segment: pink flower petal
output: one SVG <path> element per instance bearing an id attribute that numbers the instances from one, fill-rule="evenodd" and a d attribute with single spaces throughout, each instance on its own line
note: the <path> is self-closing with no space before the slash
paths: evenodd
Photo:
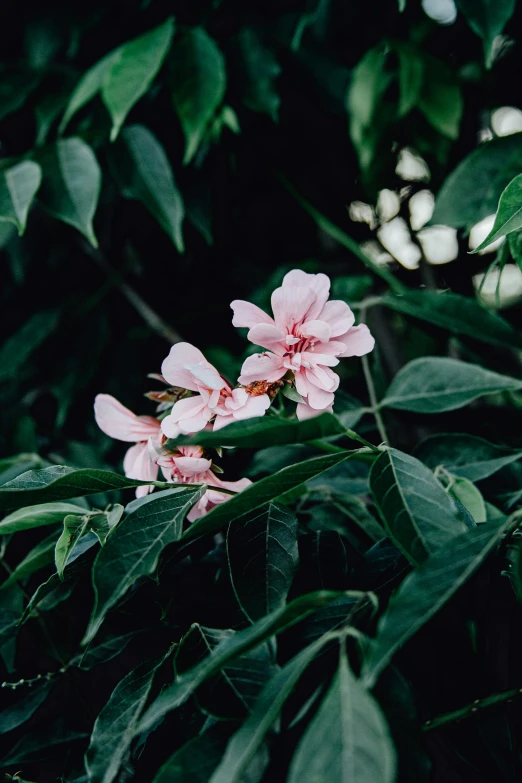
<path id="1" fill-rule="evenodd" d="M 165 437 L 170 439 L 174 439 L 178 437 L 181 433 L 179 425 L 172 415 L 169 415 L 163 419 L 161 423 L 161 430 Z"/>
<path id="2" fill-rule="evenodd" d="M 146 481 L 156 481 L 158 473 L 158 466 L 150 458 L 147 441 L 144 441 L 132 446 L 126 453 L 124 460 L 124 473 L 129 478 Z"/>
<path id="3" fill-rule="evenodd" d="M 189 371 L 191 375 L 203 384 L 206 388 L 214 390 L 220 390 L 227 385 L 216 370 L 210 366 L 198 364 L 186 364 L 185 369 Z"/>
<path id="4" fill-rule="evenodd" d="M 257 324 L 248 331 L 248 339 L 253 343 L 281 355 L 285 353 L 286 349 L 284 341 L 285 339 L 285 334 L 273 324 Z"/>
<path id="5" fill-rule="evenodd" d="M 308 350 L 302 353 L 302 359 L 303 365 L 305 361 L 313 365 L 322 365 L 331 367 L 339 365 L 339 360 L 337 357 L 327 354 L 317 352 Z"/>
<path id="6" fill-rule="evenodd" d="M 273 324 L 273 319 L 257 306 L 244 300 L 234 300 L 230 305 L 233 310 L 234 314 L 232 322 L 233 326 L 238 327 L 246 327 L 251 328 L 260 323 Z"/>
<path id="7" fill-rule="evenodd" d="M 330 368 L 323 368 L 316 366 L 306 371 L 305 372 L 307 379 L 313 386 L 328 392 L 333 392 L 338 388 L 339 382 L 339 377 L 334 373 L 328 370 Z"/>
<path id="8" fill-rule="evenodd" d="M 327 301 L 320 315 L 320 319 L 329 323 L 331 327 L 331 336 L 336 337 L 347 332 L 354 323 L 354 315 L 351 309 L 345 302 L 338 300 Z"/>
<path id="9" fill-rule="evenodd" d="M 302 421 L 319 415 L 325 412 L 333 412 L 332 405 L 324 410 L 317 410 L 305 403 L 298 403 L 296 412 L 298 420 Z"/>
<path id="10" fill-rule="evenodd" d="M 188 434 L 200 431 L 205 428 L 213 414 L 213 412 L 208 408 L 204 408 L 202 411 L 189 418 L 184 419 L 179 422 L 180 429 L 183 434 Z"/>
<path id="11" fill-rule="evenodd" d="M 286 373 L 286 369 L 283 363 L 282 358 L 271 353 L 253 354 L 248 357 L 243 364 L 241 374 L 238 379 L 241 384 L 247 385 L 257 380 L 264 380 L 268 382 L 273 382 L 280 379 Z"/>
<path id="12" fill-rule="evenodd" d="M 198 413 L 207 407 L 207 403 L 201 395 L 196 395 L 191 397 L 185 398 L 175 403 L 171 410 L 170 417 L 172 417 L 174 421 L 178 422 L 185 419 L 190 418 Z"/>
<path id="13" fill-rule="evenodd" d="M 195 457 L 186 456 L 182 457 L 177 457 L 173 459 L 173 462 L 181 474 L 186 477 L 192 477 L 203 473 L 210 470 L 212 464 L 211 460 Z"/>
<path id="14" fill-rule="evenodd" d="M 303 323 L 316 301 L 316 294 L 310 287 L 291 287 L 280 287 L 273 292 L 271 299 L 272 308 L 274 313 L 274 319 L 277 327 L 286 334 L 292 333 L 294 328 Z"/>
<path id="15" fill-rule="evenodd" d="M 303 397 L 307 398 L 306 397 L 308 393 L 309 385 L 308 381 L 304 373 L 299 372 L 295 374 L 295 383 L 297 392 Z"/>
<path id="16" fill-rule="evenodd" d="M 104 394 L 98 394 L 95 399 L 94 408 L 96 422 L 102 431 L 110 437 L 126 442 L 146 441 L 150 435 L 158 435 L 160 424 L 158 420 L 149 416 L 138 417 L 131 411 L 110 395 Z"/>
<path id="17" fill-rule="evenodd" d="M 266 394 L 255 396 L 248 395 L 248 399 L 245 405 L 234 412 L 233 417 L 237 420 L 243 420 L 258 417 L 262 417 L 270 406 L 270 397 Z"/>
<path id="18" fill-rule="evenodd" d="M 339 340 L 345 344 L 346 350 L 339 357 L 343 357 L 362 356 L 372 351 L 375 344 L 375 340 L 371 334 L 366 324 L 362 324 L 352 327 L 344 336 L 339 336 Z"/>
<path id="19" fill-rule="evenodd" d="M 311 320 L 318 318 L 323 307 L 328 299 L 330 288 L 330 279 L 324 274 L 310 274 L 306 273 L 301 270 L 293 270 L 286 274 L 283 280 L 282 286 L 286 288 L 299 287 L 311 288 L 316 295 L 315 302 L 307 317 Z"/>
<path id="20" fill-rule="evenodd" d="M 309 321 L 306 321 L 301 328 L 301 334 L 306 337 L 316 338 L 318 340 L 328 343 L 331 335 L 331 328 L 329 324 L 322 320 L 313 320 Z"/>
<path id="21" fill-rule="evenodd" d="M 201 365 L 215 370 L 206 360 L 201 351 L 191 344 L 182 342 L 176 344 L 172 347 L 168 356 L 162 363 L 162 374 L 170 385 L 194 391 L 198 391 L 198 384 L 192 373 L 186 369 L 186 365 Z"/>
<path id="22" fill-rule="evenodd" d="M 313 385 L 310 385 L 307 400 L 308 404 L 313 408 L 321 411 L 331 406 L 334 401 L 334 395 L 333 393 L 319 388 Z"/>
<path id="23" fill-rule="evenodd" d="M 234 416 L 230 413 L 229 415 L 225 415 L 220 411 L 215 412 L 220 414 L 217 415 L 214 421 L 213 427 L 213 431 L 217 431 L 221 429 L 231 423 L 235 421 Z"/>

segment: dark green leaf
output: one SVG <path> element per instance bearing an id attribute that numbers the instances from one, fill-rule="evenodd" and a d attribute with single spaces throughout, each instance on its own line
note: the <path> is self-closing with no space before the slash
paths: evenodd
<path id="1" fill-rule="evenodd" d="M 425 75 L 422 93 L 418 105 L 419 110 L 423 113 L 430 124 L 440 133 L 453 141 L 458 138 L 463 110 L 463 99 L 457 75 L 441 60 L 428 56 L 425 59 Z"/>
<path id="2" fill-rule="evenodd" d="M 16 532 L 33 528 L 62 523 L 66 515 L 80 512 L 81 508 L 71 503 L 47 503 L 39 505 L 31 506 L 20 509 L 5 517 L 0 523 L 0 535 Z"/>
<path id="3" fill-rule="evenodd" d="M 27 361 L 32 354 L 56 328 L 60 314 L 56 311 L 43 311 L 36 313 L 13 335 L 6 340 L 0 350 L 0 382 L 14 377 Z"/>
<path id="4" fill-rule="evenodd" d="M 16 633 L 19 619 L 19 613 L 14 611 L 10 608 L 0 608 L 0 646 L 2 646 L 12 638 Z"/>
<path id="5" fill-rule="evenodd" d="M 249 627 L 224 640 L 209 656 L 177 679 L 174 684 L 165 689 L 149 708 L 143 718 L 138 731 L 145 731 L 154 725 L 169 712 L 184 703 L 205 680 L 222 669 L 235 659 L 253 649 L 274 635 L 289 627 L 310 614 L 316 609 L 344 595 L 343 593 L 323 591 L 300 596 L 283 608 L 276 611 Z"/>
<path id="6" fill-rule="evenodd" d="M 116 636 L 110 636 L 100 643 L 96 645 L 89 647 L 84 654 L 79 656 L 78 661 L 78 668 L 85 670 L 90 670 L 97 665 L 105 663 L 111 660 L 121 653 L 127 646 L 141 631 L 133 631 Z"/>
<path id="7" fill-rule="evenodd" d="M 49 610 L 67 598 L 74 586 L 76 576 L 91 563 L 90 559 L 79 556 L 95 545 L 97 539 L 93 536 L 84 538 L 73 554 L 70 561 L 65 570 L 62 581 L 57 573 L 53 573 L 47 580 L 40 585 L 31 597 L 22 615 L 19 619 L 19 624 L 23 625 L 31 616 L 34 610 Z"/>
<path id="8" fill-rule="evenodd" d="M 0 174 L 0 221 L 13 223 L 17 227 L 19 235 L 23 235 L 26 225 L 28 212 L 34 198 L 40 186 L 42 174 L 40 166 L 36 163 L 26 160 L 10 168 L 4 169 Z"/>
<path id="9" fill-rule="evenodd" d="M 228 529 L 227 540 L 227 550 L 230 573 L 234 590 L 242 609 L 250 620 L 257 620 L 284 605 L 298 565 L 298 555 L 297 538 L 298 524 L 295 515 L 283 506 L 271 502 L 258 510 L 247 514 L 231 523 Z"/>
<path id="10" fill-rule="evenodd" d="M 171 756 L 156 773 L 152 783 L 209 783 L 213 772 L 222 757 L 226 747 L 227 733 L 223 724 L 216 724 L 188 741 Z"/>
<path id="11" fill-rule="evenodd" d="M 427 290 L 421 291 L 409 290 L 399 296 L 392 294 L 386 294 L 380 299 L 380 303 L 393 310 L 419 319 L 435 325 L 455 334 L 464 335 L 487 343 L 514 348 L 519 350 L 522 346 L 522 339 L 519 332 L 501 316 L 481 306 L 475 299 L 448 292 L 443 293 Z"/>
<path id="12" fill-rule="evenodd" d="M 426 357 L 413 360 L 400 370 L 393 380 L 380 406 L 421 413 L 437 413 L 457 409 L 466 405 L 476 399 L 488 394 L 522 388 L 522 381 L 484 369 L 480 366 L 463 362 L 455 359 L 438 357 Z"/>
<path id="13" fill-rule="evenodd" d="M 56 543 L 55 554 L 55 562 L 58 575 L 63 579 L 63 573 L 69 557 L 78 542 L 90 529 L 90 516 L 87 514 L 82 516 L 69 514 L 63 519 L 63 531 L 60 537 Z"/>
<path id="14" fill-rule="evenodd" d="M 29 97 L 39 85 L 41 78 L 40 74 L 28 69 L 23 69 L 9 70 L 4 67 L 0 67 L 0 121 L 10 114 L 20 109 Z"/>
<path id="15" fill-rule="evenodd" d="M 71 137 L 56 142 L 52 147 L 47 148 L 40 158 L 43 171 L 43 180 L 39 195 L 41 202 L 53 216 L 79 230 L 96 249 L 98 245 L 92 222 L 96 211 L 101 185 L 101 171 L 93 151 L 83 140 L 77 137 Z"/>
<path id="16" fill-rule="evenodd" d="M 244 773 L 248 767 L 297 682 L 305 670 L 316 657 L 324 646 L 336 638 L 336 634 L 326 634 L 295 656 L 279 671 L 271 677 L 259 697 L 251 714 L 231 739 L 221 762 L 209 779 L 209 783 L 242 783 Z"/>
<path id="17" fill-rule="evenodd" d="M 431 223 L 448 225 L 457 228 L 465 227 L 469 229 L 476 223 L 496 211 L 501 193 L 511 180 L 520 173 L 522 166 L 522 134 L 518 133 L 483 143 L 460 163 L 444 182 L 437 196 L 435 208 Z"/>
<path id="18" fill-rule="evenodd" d="M 184 212 L 183 200 L 177 187 L 169 161 L 162 146 L 148 129 L 140 125 L 133 125 L 124 130 L 119 141 L 111 151 L 111 161 L 123 194 L 126 198 L 138 200 L 144 205 L 171 239 L 180 253 L 184 250 L 182 231 Z"/>
<path id="19" fill-rule="evenodd" d="M 326 779 L 332 783 L 370 783 L 393 783 L 396 778 L 396 756 L 386 721 L 376 701 L 350 670 L 345 651 L 341 648 L 338 670 L 330 687 L 316 714 L 308 726 L 291 761 L 288 783 L 300 783 L 305 780 L 310 783 L 320 783 Z"/>
<path id="20" fill-rule="evenodd" d="M 250 27 L 243 27 L 238 38 L 241 60 L 241 64 L 239 70 L 242 81 L 242 96 L 245 106 L 255 111 L 269 114 L 273 120 L 277 121 L 280 102 L 280 98 L 276 88 L 276 82 L 281 72 L 281 69 L 272 51 L 264 45 L 255 29 Z"/>
<path id="21" fill-rule="evenodd" d="M 487 519 L 487 513 L 484 499 L 480 491 L 469 479 L 453 476 L 449 476 L 450 483 L 447 489 L 450 495 L 458 501 L 466 510 L 470 515 L 475 524 L 485 523 Z"/>
<path id="22" fill-rule="evenodd" d="M 476 253 L 482 250 L 498 239 L 522 228 L 522 175 L 518 175 L 512 180 L 501 194 L 495 218 L 494 224 L 488 235 L 472 252 Z"/>
<path id="23" fill-rule="evenodd" d="M 181 536 L 184 518 L 190 509 L 199 499 L 205 490 L 205 486 L 197 489 L 174 488 L 152 497 L 148 502 L 140 506 L 121 521 L 107 539 L 105 546 L 101 548 L 94 563 L 92 575 L 95 597 L 95 603 L 90 621 L 83 641 L 84 645 L 91 641 L 99 629 L 107 613 L 123 596 L 139 577 L 152 575 L 157 566 L 160 555 L 165 546 L 178 540 Z"/>
<path id="24" fill-rule="evenodd" d="M 49 721 L 33 733 L 26 733 L 16 744 L 1 760 L 2 768 L 17 764 L 26 764 L 46 759 L 56 753 L 56 747 L 63 745 L 68 745 L 73 742 L 88 737 L 87 733 L 70 727 L 64 717 L 54 721 Z"/>
<path id="25" fill-rule="evenodd" d="M 115 57 L 111 59 L 103 76 L 101 91 L 102 99 L 112 118 L 111 141 L 115 140 L 128 113 L 139 99 L 146 93 L 157 74 L 169 49 L 174 31 L 174 21 L 171 16 L 161 25 L 136 39 L 126 43 L 117 50 Z"/>
<path id="26" fill-rule="evenodd" d="M 395 46 L 399 59 L 399 85 L 400 97 L 398 110 L 399 116 L 403 117 L 418 105 L 424 80 L 425 63 L 423 57 L 419 55 L 418 51 L 412 47 L 402 44 L 399 47 Z"/>
<path id="27" fill-rule="evenodd" d="M 225 62 L 222 54 L 214 41 L 202 28 L 192 27 L 187 29 L 182 38 L 175 44 L 172 54 L 172 68 L 173 72 L 172 91 L 173 103 L 183 129 L 186 141 L 184 164 L 190 162 L 197 150 L 208 126 L 224 96 L 226 84 Z"/>
<path id="28" fill-rule="evenodd" d="M 274 500 L 290 490 L 295 488 L 332 467 L 352 457 L 354 452 L 346 452 L 337 454 L 322 456 L 284 468 L 273 475 L 268 476 L 250 486 L 224 503 L 217 506 L 205 515 L 193 523 L 184 534 L 184 538 L 190 539 L 203 535 L 216 533 L 226 524 L 251 511 L 258 509 L 266 503 Z"/>
<path id="29" fill-rule="evenodd" d="M 91 783 L 111 783 L 116 777 L 121 765 L 129 751 L 137 723 L 150 691 L 156 670 L 163 663 L 163 659 L 152 661 L 145 661 L 120 681 L 112 693 L 108 701 L 99 714 L 94 725 L 89 746 L 85 759 L 86 767 Z"/>
<path id="30" fill-rule="evenodd" d="M 431 436 L 421 442 L 415 451 L 415 456 L 433 470 L 440 465 L 447 469 L 452 474 L 477 482 L 489 477 L 504 467 L 522 458 L 522 451 L 514 451 L 492 444 L 481 438 L 466 434 L 450 433 Z"/>
<path id="31" fill-rule="evenodd" d="M 475 571 L 504 535 L 519 526 L 519 519 L 512 517 L 502 524 L 487 523 L 471 529 L 447 542 L 420 567 L 407 576 L 392 597 L 387 609 L 379 622 L 376 637 L 363 668 L 363 680 L 368 687 L 372 687 L 383 669 L 388 665 L 396 651 L 426 623 L 455 593 Z"/>
<path id="32" fill-rule="evenodd" d="M 16 567 L 5 581 L 0 586 L 1 591 L 12 584 L 25 578 L 36 572 L 53 562 L 57 536 L 55 531 L 34 547 Z"/>
<path id="33" fill-rule="evenodd" d="M 411 456 L 394 449 L 387 449 L 374 463 L 370 476 L 370 485 L 375 502 L 388 533 L 394 542 L 413 563 L 421 563 L 432 553 L 449 540 L 465 530 L 465 525 L 459 518 L 458 513 L 451 499 L 429 469 L 418 460 Z"/>
<path id="34" fill-rule="evenodd" d="M 392 80 L 392 74 L 386 70 L 386 58 L 384 48 L 380 45 L 367 51 L 363 57 L 352 71 L 352 77 L 347 96 L 347 107 L 349 118 L 349 124 L 350 136 L 358 156 L 360 166 L 363 171 L 368 169 L 373 160 L 380 131 L 377 116 L 382 104 L 382 99 Z"/>
<path id="35" fill-rule="evenodd" d="M 59 127 L 59 133 L 63 134 L 68 124 L 74 115 L 100 91 L 107 72 L 109 68 L 120 56 L 120 49 L 116 49 L 100 60 L 85 73 L 80 80 L 71 95 Z"/>
<path id="36" fill-rule="evenodd" d="M 54 684 L 52 680 L 43 679 L 41 683 L 31 686 L 27 693 L 16 703 L 0 712 L 0 735 L 13 730 L 28 721 L 39 707 L 43 704 Z"/>
<path id="37" fill-rule="evenodd" d="M 512 16 L 515 9 L 516 0 L 456 0 L 457 7 L 465 17 L 472 30 L 483 39 L 485 64 L 488 69 L 492 67 L 494 56 L 494 39 L 501 34 L 505 26 Z"/>

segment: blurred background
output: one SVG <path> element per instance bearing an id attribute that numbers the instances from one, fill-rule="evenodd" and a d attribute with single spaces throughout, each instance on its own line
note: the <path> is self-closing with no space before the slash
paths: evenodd
<path id="1" fill-rule="evenodd" d="M 290 267 L 325 272 L 334 278 L 334 294 L 354 305 L 387 289 L 386 281 L 367 270 L 365 259 L 412 287 L 445 288 L 482 299 L 489 307 L 507 308 L 510 321 L 519 326 L 522 275 L 515 261 L 494 245 L 484 255 L 468 255 L 491 228 L 499 191 L 473 205 L 474 181 L 433 219 L 434 197 L 452 170 L 481 143 L 503 137 L 505 184 L 521 169 L 522 100 L 515 87 L 519 52 L 513 38 L 522 21 L 522 9 L 509 0 L 498 2 L 508 20 L 492 41 L 481 40 L 463 0 L 411 0 L 363 3 L 340 0 L 202 0 L 50 3 L 4 1 L 0 8 L 0 169 L 4 173 L 27 161 L 37 162 L 42 175 L 21 237 L 5 203 L 5 184 L 0 196 L 1 321 L 0 378 L 0 456 L 35 452 L 52 461 L 79 466 L 118 465 L 122 451 L 96 429 L 91 407 L 96 392 L 112 393 L 138 414 L 154 412 L 143 394 L 158 385 L 146 373 L 158 372 L 171 343 L 180 338 L 198 345 L 232 382 L 248 349 L 244 336 L 231 326 L 230 300 L 245 297 L 267 308 L 271 291 Z M 367 316 L 380 348 L 371 359 L 381 389 L 404 362 L 419 355 L 447 353 L 447 337 L 437 328 L 373 306 Z M 106 78 L 115 49 L 134 41 L 126 55 L 137 61 L 137 72 L 111 91 Z M 364 401 L 366 392 L 358 364 L 345 370 L 345 390 Z M 509 373 L 501 351 L 491 347 L 487 364 Z M 498 438 L 509 441 L 511 424 L 497 424 Z M 110 131 L 119 110 L 122 129 Z M 468 341 L 465 356 L 473 359 L 473 341 Z M 460 431 L 467 413 L 458 412 Z"/>

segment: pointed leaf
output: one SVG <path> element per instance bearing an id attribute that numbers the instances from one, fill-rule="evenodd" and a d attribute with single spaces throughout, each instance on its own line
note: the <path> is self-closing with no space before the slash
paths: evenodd
<path id="1" fill-rule="evenodd" d="M 53 680 L 47 680 L 43 679 L 41 683 L 37 685 L 33 685 L 27 694 L 20 699 L 17 703 L 5 709 L 0 712 L 0 734 L 4 734 L 17 728 L 31 718 L 38 708 L 43 704 L 54 684 Z"/>
<path id="2" fill-rule="evenodd" d="M 474 572 L 505 535 L 516 528 L 520 522 L 519 517 L 512 517 L 502 524 L 487 523 L 471 529 L 447 542 L 420 567 L 407 576 L 393 595 L 387 609 L 379 621 L 377 634 L 364 665 L 362 677 L 367 687 L 373 687 L 382 670 L 389 664 L 395 652 L 425 624 L 457 591 Z"/>
<path id="3" fill-rule="evenodd" d="M 426 357 L 413 360 L 400 370 L 393 380 L 380 406 L 421 413 L 438 413 L 457 409 L 464 406 L 483 395 L 522 388 L 522 381 L 484 369 L 480 366 L 467 363 L 454 359 L 438 357 Z"/>
<path id="4" fill-rule="evenodd" d="M 89 531 L 89 515 L 67 515 L 63 522 L 63 531 L 60 537 L 56 543 L 55 552 L 55 562 L 58 575 L 63 579 L 63 573 L 68 559 L 74 548 L 83 535 Z"/>
<path id="5" fill-rule="evenodd" d="M 17 228 L 20 236 L 24 233 L 29 209 L 40 186 L 42 174 L 40 166 L 36 163 L 27 160 L 0 172 L 0 221 L 13 223 Z"/>
<path id="6" fill-rule="evenodd" d="M 320 591 L 301 596 L 283 608 L 276 611 L 249 627 L 224 640 L 208 657 L 176 679 L 173 685 L 166 688 L 147 710 L 138 728 L 139 732 L 148 730 L 169 712 L 183 704 L 206 679 L 222 669 L 239 656 L 253 649 L 274 635 L 293 625 L 300 620 L 309 615 L 317 608 L 344 596 L 342 592 Z"/>
<path id="7" fill-rule="evenodd" d="M 89 671 L 96 666 L 107 662 L 111 660 L 121 653 L 133 639 L 144 631 L 132 631 L 127 633 L 116 636 L 110 636 L 100 643 L 90 647 L 86 650 L 84 654 L 79 656 L 77 662 L 78 668 Z"/>
<path id="8" fill-rule="evenodd" d="M 487 512 L 484 499 L 480 491 L 472 482 L 467 479 L 450 475 L 451 482 L 448 488 L 448 493 L 461 504 L 471 516 L 472 520 L 475 524 L 485 523 L 487 519 Z"/>
<path id="9" fill-rule="evenodd" d="M 114 172 L 123 194 L 126 198 L 138 200 L 144 205 L 171 239 L 180 253 L 184 251 L 182 228 L 184 213 L 183 199 L 177 187 L 169 161 L 162 146 L 149 130 L 141 125 L 132 125 L 123 131 L 120 139 L 111 151 L 111 160 Z"/>
<path id="10" fill-rule="evenodd" d="M 489 477 L 504 467 L 522 458 L 522 451 L 516 451 L 492 444 L 481 438 L 467 434 L 449 433 L 430 436 L 421 442 L 415 451 L 415 456 L 433 470 L 438 466 L 442 466 L 452 474 L 477 482 Z"/>
<path id="11" fill-rule="evenodd" d="M 43 172 L 43 180 L 39 198 L 47 210 L 55 217 L 79 230 L 96 249 L 98 245 L 92 224 L 98 201 L 101 184 L 101 171 L 93 151 L 83 140 L 76 136 L 58 141 L 42 154 L 41 161 Z"/>
<path id="12" fill-rule="evenodd" d="M 518 175 L 512 180 L 501 194 L 493 226 L 487 237 L 471 252 L 477 253 L 485 248 L 498 239 L 522 228 L 522 175 Z"/>
<path id="13" fill-rule="evenodd" d="M 94 638 L 109 610 L 117 603 L 140 576 L 150 576 L 156 569 L 161 552 L 167 545 L 176 541 L 181 537 L 183 521 L 190 508 L 199 500 L 207 487 L 194 489 L 177 488 L 168 490 L 154 497 L 131 513 L 118 524 L 98 553 L 93 568 L 92 577 L 95 594 L 95 603 L 89 625 L 83 641 L 85 645 Z"/>
<path id="14" fill-rule="evenodd" d="M 81 512 L 80 507 L 70 503 L 45 503 L 45 504 L 30 506 L 20 509 L 5 517 L 0 523 L 0 535 L 21 531 L 43 526 L 62 523 L 66 515 Z"/>
<path id="15" fill-rule="evenodd" d="M 227 729 L 221 721 L 191 739 L 179 748 L 163 765 L 156 773 L 152 783 L 208 783 L 214 770 L 222 757 L 225 749 L 228 735 Z"/>
<path id="16" fill-rule="evenodd" d="M 0 351 L 0 382 L 15 377 L 17 373 L 24 365 L 32 354 L 54 331 L 58 325 L 59 317 L 59 311 L 43 311 L 33 314 L 29 319 L 18 331 L 4 342 Z"/>
<path id="17" fill-rule="evenodd" d="M 112 783 L 128 753 L 137 723 L 150 691 L 155 673 L 165 659 L 144 662 L 119 682 L 95 721 L 88 750 L 85 757 L 86 767 L 91 783 Z"/>
<path id="18" fill-rule="evenodd" d="M 238 40 L 241 59 L 239 70 L 242 81 L 242 95 L 245 106 L 254 111 L 268 113 L 274 121 L 277 121 L 280 102 L 280 98 L 276 86 L 276 82 L 281 72 L 280 66 L 271 50 L 264 45 L 255 29 L 250 27 L 242 27 Z"/>
<path id="19" fill-rule="evenodd" d="M 388 533 L 393 541 L 413 563 L 421 563 L 442 545 L 466 529 L 451 499 L 431 471 L 418 460 L 411 456 L 394 449 L 389 449 L 381 454 L 373 466 L 370 475 L 370 485 L 375 502 Z"/>
<path id="20" fill-rule="evenodd" d="M 69 100 L 59 127 L 59 135 L 63 134 L 72 117 L 100 91 L 107 71 L 114 61 L 118 59 L 120 55 L 120 49 L 118 48 L 104 57 L 88 70 L 82 77 L 75 88 Z"/>
<path id="21" fill-rule="evenodd" d="M 129 112 L 138 100 L 146 93 L 161 67 L 170 46 L 174 30 L 174 21 L 171 16 L 162 25 L 131 41 L 126 43 L 117 50 L 117 55 L 110 63 L 104 75 L 101 91 L 102 99 L 112 118 L 111 142 L 115 140 Z"/>
<path id="22" fill-rule="evenodd" d="M 26 578 L 36 572 L 53 562 L 57 535 L 55 531 L 47 537 L 33 548 L 16 567 L 5 581 L 0 586 L 0 591 L 19 581 Z"/>
<path id="23" fill-rule="evenodd" d="M 205 132 L 224 96 L 226 84 L 225 62 L 221 52 L 212 38 L 201 28 L 191 27 L 184 33 L 182 38 L 174 45 L 172 53 L 172 68 L 173 72 L 172 95 L 174 106 L 182 126 L 186 141 L 184 164 L 189 163 L 198 149 Z"/>
<path id="24" fill-rule="evenodd" d="M 305 780 L 311 783 L 327 780 L 333 783 L 394 783 L 396 770 L 396 756 L 386 721 L 375 699 L 355 677 L 349 667 L 346 654 L 342 649 L 340 656 L 339 667 L 332 683 L 315 716 L 308 726 L 291 761 L 288 783 L 300 783 Z"/>
<path id="25" fill-rule="evenodd" d="M 302 674 L 317 656 L 324 646 L 336 638 L 336 634 L 326 634 L 295 656 L 270 678 L 258 699 L 251 714 L 230 740 L 219 765 L 209 779 L 209 783 L 242 783 L 244 774 L 278 715 Z"/>
<path id="26" fill-rule="evenodd" d="M 285 507 L 274 503 L 269 503 L 257 511 L 251 512 L 231 523 L 228 529 L 227 540 L 227 550 L 230 573 L 233 587 L 240 605 L 249 620 L 257 620 L 284 605 L 298 565 L 298 555 L 297 538 L 298 525 L 296 516 Z"/>
<path id="27" fill-rule="evenodd" d="M 516 5 L 516 0 L 456 0 L 457 7 L 465 17 L 472 30 L 483 39 L 485 64 L 488 69 L 493 66 L 494 39 L 502 33 L 505 26 L 512 16 Z"/>

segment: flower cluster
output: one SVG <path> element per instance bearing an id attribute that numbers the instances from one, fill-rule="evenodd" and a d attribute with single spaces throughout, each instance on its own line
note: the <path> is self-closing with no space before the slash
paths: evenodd
<path id="1" fill-rule="evenodd" d="M 98 394 L 95 401 L 95 415 L 99 428 L 112 438 L 132 443 L 124 458 L 124 475 L 137 480 L 156 481 L 160 468 L 166 481 L 174 483 L 206 484 L 209 488 L 187 517 L 191 522 L 230 496 L 220 490 L 241 491 L 252 482 L 247 479 L 231 482 L 222 481 L 216 474 L 216 468 L 200 446 L 170 446 L 171 439 L 211 429 L 218 430 L 232 422 L 263 416 L 270 407 L 272 399 L 285 384 L 292 385 L 301 400 L 297 405 L 297 417 L 302 420 L 333 409 L 335 392 L 339 385 L 339 376 L 331 369 L 339 364 L 340 358 L 364 355 L 373 349 L 374 340 L 365 324 L 354 326 L 354 314 L 344 301 L 329 300 L 330 279 L 325 275 L 294 270 L 285 276 L 281 287 L 273 292 L 271 301 L 273 318 L 255 305 L 238 299 L 231 303 L 234 327 L 248 327 L 248 340 L 266 350 L 249 356 L 243 364 L 236 389 L 231 386 L 194 346 L 182 342 L 173 346 L 162 365 L 162 376 L 157 376 L 170 387 L 168 392 L 152 392 L 148 396 L 160 402 L 159 414 L 163 417 L 137 416 L 110 395 Z M 137 489 L 138 497 L 147 494 L 154 486 L 143 486 Z"/>

